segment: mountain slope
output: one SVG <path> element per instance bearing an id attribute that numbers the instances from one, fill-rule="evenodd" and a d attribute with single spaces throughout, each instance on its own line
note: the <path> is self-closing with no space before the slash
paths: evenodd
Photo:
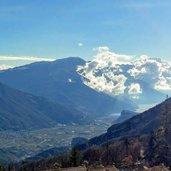
<path id="1" fill-rule="evenodd" d="M 126 168 L 137 167 L 137 165 L 157 166 L 163 163 L 167 166 L 171 167 L 171 98 L 141 114 L 139 114 L 124 122 L 119 124 L 114 125 L 108 129 L 106 133 L 100 136 L 90 139 L 88 143 L 78 146 L 79 149 L 88 149 L 84 153 L 84 159 L 93 162 L 97 159 L 101 161 L 105 164 L 114 163 L 120 168 Z"/>
<path id="2" fill-rule="evenodd" d="M 24 93 L 18 90 L 9 87 L 1 83 L 0 84 L 0 130 L 17 130 L 26 129 L 39 128 L 48 127 L 56 124 L 57 123 L 65 123 L 78 122 L 82 122 L 84 116 L 79 112 L 71 108 L 72 109 L 67 109 L 60 105 L 55 103 L 53 103 L 46 99 L 42 97 L 37 97 L 27 93 Z"/>
<path id="3" fill-rule="evenodd" d="M 53 101 L 61 104 L 68 107 L 74 107 L 78 110 L 90 115 L 101 115 L 108 114 L 116 112 L 120 112 L 121 110 L 126 109 L 134 110 L 137 106 L 129 100 L 122 97 L 118 98 L 118 99 L 96 91 L 85 85 L 82 81 L 82 77 L 78 74 L 76 70 L 79 65 L 84 65 L 85 61 L 80 58 L 73 57 L 69 58 L 62 59 L 52 62 L 39 62 L 8 70 L 0 72 L 0 80 L 6 84 L 16 88 L 23 91 L 31 93 L 35 95 L 47 97 L 49 99 Z"/>
<path id="4" fill-rule="evenodd" d="M 90 140 L 89 143 L 92 144 L 100 144 L 104 143 L 108 140 L 121 138 L 125 136 L 131 136 L 135 137 L 144 134 L 149 134 L 156 129 L 159 128 L 162 123 L 162 120 L 165 113 L 167 109 L 166 108 L 166 103 L 169 107 L 169 111 L 171 111 L 170 109 L 171 107 L 171 99 L 168 99 L 168 100 L 146 111 L 141 114 L 139 114 L 119 124 L 115 124 L 108 129 L 106 133 L 98 137 L 96 137 Z"/>

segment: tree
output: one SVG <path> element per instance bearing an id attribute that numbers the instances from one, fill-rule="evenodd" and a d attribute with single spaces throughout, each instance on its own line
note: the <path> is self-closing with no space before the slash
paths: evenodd
<path id="1" fill-rule="evenodd" d="M 125 152 L 126 154 L 124 155 L 128 156 L 129 154 L 129 146 L 130 144 L 128 139 L 127 136 L 124 140 Z"/>
<path id="2" fill-rule="evenodd" d="M 70 164 L 74 167 L 80 166 L 81 164 L 81 153 L 75 148 L 73 148 L 70 154 Z"/>
<path id="3" fill-rule="evenodd" d="M 0 165 L 0 171 L 5 171 L 5 168 L 4 167 Z"/>

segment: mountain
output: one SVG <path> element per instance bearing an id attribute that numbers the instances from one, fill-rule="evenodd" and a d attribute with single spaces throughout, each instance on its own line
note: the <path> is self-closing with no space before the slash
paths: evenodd
<path id="1" fill-rule="evenodd" d="M 148 110 L 129 119 L 122 123 L 113 125 L 108 129 L 106 133 L 91 139 L 85 144 L 78 146 L 77 148 L 84 150 L 84 159 L 93 162 L 97 161 L 95 160 L 101 161 L 105 164 L 114 163 L 120 168 L 124 167 L 135 167 L 135 165 L 151 166 L 155 166 L 159 165 L 163 163 L 167 166 L 171 167 L 171 98 L 158 105 Z"/>
<path id="2" fill-rule="evenodd" d="M 102 115 L 110 114 L 115 112 L 119 112 L 124 109 L 134 110 L 137 106 L 128 98 L 123 97 L 125 96 L 115 98 L 105 94 L 97 91 L 84 84 L 82 80 L 82 76 L 79 75 L 77 71 L 77 67 L 85 65 L 85 61 L 80 58 L 74 57 L 69 58 L 61 59 L 51 62 L 39 62 L 30 64 L 12 69 L 1 71 L 0 76 L 0 81 L 6 84 L 22 91 L 30 93 L 35 95 L 42 96 L 47 98 L 51 101 L 59 103 L 69 108 L 74 107 L 75 109 L 90 115 L 92 116 L 95 115 L 99 116 Z"/>
<path id="3" fill-rule="evenodd" d="M 123 110 L 120 115 L 113 123 L 114 124 L 122 123 L 123 122 L 138 114 L 138 113 L 126 110 Z"/>
<path id="4" fill-rule="evenodd" d="M 108 132 L 97 137 L 90 139 L 89 142 L 90 145 L 96 144 L 100 144 L 104 143 L 108 140 L 111 140 L 121 138 L 125 136 L 131 136 L 135 137 L 144 134 L 149 134 L 156 129 L 160 127 L 164 113 L 166 112 L 166 104 L 170 105 L 169 108 L 171 105 L 171 99 L 168 99 L 168 100 L 148 110 L 129 119 L 121 123 L 112 125 L 107 131 Z"/>
<path id="5" fill-rule="evenodd" d="M 85 116 L 81 113 L 72 108 L 68 109 L 60 105 L 61 104 L 54 103 L 50 101 L 43 97 L 38 97 L 28 93 L 25 93 L 21 91 L 11 88 L 1 83 L 0 84 L 0 130 L 15 130 L 30 129 L 43 128 L 53 126 L 58 123 L 71 123 L 73 122 L 82 123 L 85 118 Z"/>
<path id="6" fill-rule="evenodd" d="M 139 104 L 143 103 L 146 104 L 150 103 L 154 104 L 155 103 L 159 103 L 164 100 L 166 94 L 170 93 L 171 87 L 171 63 L 168 61 L 164 61 L 159 58 L 154 58 L 143 55 L 138 58 L 134 58 L 128 55 L 116 54 L 112 52 L 106 47 L 100 47 L 98 53 L 92 61 L 86 62 L 86 64 L 78 68 L 78 71 L 82 77 L 84 84 L 98 91 L 114 96 L 124 95 L 130 98 Z"/>

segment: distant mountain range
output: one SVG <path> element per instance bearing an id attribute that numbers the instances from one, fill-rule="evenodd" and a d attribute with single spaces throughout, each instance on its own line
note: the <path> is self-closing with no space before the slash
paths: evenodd
<path id="1" fill-rule="evenodd" d="M 27 92 L 37 96 L 42 96 L 48 98 L 48 100 L 62 105 L 69 109 L 72 108 L 85 114 L 90 116 L 101 116 L 117 112 L 121 112 L 123 109 L 134 110 L 137 108 L 136 104 L 132 102 L 129 98 L 123 96 L 117 97 L 112 97 L 104 93 L 96 91 L 83 83 L 82 78 L 77 71 L 78 66 L 82 66 L 85 65 L 85 61 L 80 58 L 74 57 L 57 60 L 53 62 L 39 62 L 19 67 L 13 69 L 5 70 L 0 72 L 0 81 L 10 86 L 25 92 Z"/>
<path id="2" fill-rule="evenodd" d="M 23 66 L 18 67 L 0 72 L 0 81 L 9 86 L 24 92 L 30 93 L 36 96 L 41 96 L 46 98 L 49 103 L 53 102 L 59 104 L 68 110 L 73 110 L 77 113 L 82 113 L 86 117 L 92 117 L 103 116 L 108 114 L 119 113 L 123 110 L 128 110 L 135 111 L 137 108 L 137 104 L 144 103 L 157 103 L 163 100 L 166 95 L 159 90 L 171 89 L 169 82 L 171 75 L 170 71 L 171 67 L 170 63 L 161 60 L 157 58 L 150 58 L 145 56 L 131 62 L 121 63 L 116 62 L 114 57 L 119 56 L 105 51 L 98 55 L 94 60 L 87 62 L 80 58 L 76 57 L 72 57 L 61 59 L 51 62 L 38 62 Z M 118 57 L 122 58 L 122 55 Z"/>
<path id="3" fill-rule="evenodd" d="M 82 113 L 72 108 L 67 109 L 67 108 L 57 103 L 52 102 L 47 99 L 43 97 L 40 97 L 14 89 L 1 83 L 0 84 L 0 130 L 15 130 L 30 129 L 43 128 L 53 126 L 58 123 L 82 123 L 86 121 L 86 116 Z"/>

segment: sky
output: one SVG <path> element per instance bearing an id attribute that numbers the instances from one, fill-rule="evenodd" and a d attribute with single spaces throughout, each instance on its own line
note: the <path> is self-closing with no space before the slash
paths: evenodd
<path id="1" fill-rule="evenodd" d="M 143 54 L 155 57 L 159 57 L 166 60 L 170 60 L 171 54 L 171 0 L 30 0 L 26 1 L 22 0 L 0 0 L 0 64 L 6 66 L 23 64 L 32 61 L 38 61 L 37 57 L 45 60 L 49 60 L 72 56 L 78 56 L 90 61 L 95 54 L 94 49 L 101 46 L 105 46 L 109 47 L 111 51 L 120 54 L 126 54 L 134 56 L 139 56 Z"/>

